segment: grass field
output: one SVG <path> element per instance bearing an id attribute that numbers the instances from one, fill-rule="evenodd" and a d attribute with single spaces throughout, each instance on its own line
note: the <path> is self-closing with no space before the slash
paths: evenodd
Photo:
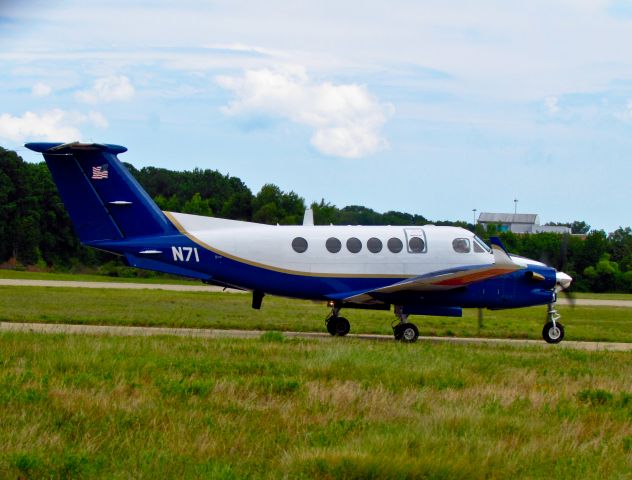
<path id="1" fill-rule="evenodd" d="M 114 277 L 102 275 L 90 274 L 60 273 L 34 272 L 13 270 L 9 269 L 0 269 L 0 278 L 7 279 L 57 280 L 70 281 L 111 282 L 175 284 L 192 285 L 202 285 L 199 280 L 188 279 L 181 277 L 164 276 L 153 278 L 136 278 Z M 628 300 L 632 301 L 632 294 L 616 293 L 573 293 L 574 298 L 587 299 L 618 300 Z"/>
<path id="2" fill-rule="evenodd" d="M 173 284 L 196 285 L 202 284 L 199 281 L 191 280 L 181 277 L 176 278 L 164 276 L 146 278 L 140 277 L 129 278 L 123 277 L 115 277 L 103 275 L 91 274 L 65 273 L 32 272 L 7 269 L 0 269 L 0 278 L 7 279 L 47 280 L 93 282 L 111 282 L 165 284 Z"/>
<path id="3" fill-rule="evenodd" d="M 329 310 L 324 303 L 292 300 L 275 297 L 266 297 L 261 311 L 251 310 L 249 295 L 197 292 L 171 292 L 152 290 L 104 290 L 46 287 L 24 287 L 0 286 L 0 321 L 68 323 L 106 325 L 168 326 L 178 327 L 252 329 L 294 331 L 324 331 L 324 319 Z M 483 328 L 479 330 L 476 310 L 466 310 L 463 318 L 437 317 L 412 317 L 419 327 L 421 335 L 446 336 L 474 336 L 508 338 L 540 338 L 546 311 L 545 306 L 523 309 L 485 312 Z M 573 340 L 614 341 L 632 342 L 632 308 L 589 307 L 559 307 L 566 330 L 566 339 Z M 392 312 L 352 310 L 344 310 L 343 314 L 351 321 L 352 333 L 373 333 L 392 334 L 390 323 L 395 318 Z"/>
<path id="4" fill-rule="evenodd" d="M 271 331 L 258 340 L 218 340 L 73 336 L 3 333 L 0 337 L 0 478 L 376 478 L 506 479 L 513 478 L 624 479 L 632 473 L 632 353 L 586 352 L 557 349 L 358 342 L 348 339 L 326 341 L 285 340 Z"/>

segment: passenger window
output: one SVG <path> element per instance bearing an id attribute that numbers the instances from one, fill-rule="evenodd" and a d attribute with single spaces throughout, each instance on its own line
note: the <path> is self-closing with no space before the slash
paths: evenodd
<path id="1" fill-rule="evenodd" d="M 423 239 L 419 237 L 413 237 L 411 238 L 410 238 L 408 243 L 409 251 L 412 253 L 421 253 L 423 252 L 425 247 L 425 243 Z"/>
<path id="2" fill-rule="evenodd" d="M 341 241 L 335 237 L 331 237 L 327 239 L 326 244 L 326 249 L 331 253 L 338 253 L 341 249 Z"/>
<path id="3" fill-rule="evenodd" d="M 463 238 L 458 238 L 453 240 L 452 245 L 455 252 L 460 253 L 469 253 L 470 251 L 470 243 L 469 239 Z"/>
<path id="4" fill-rule="evenodd" d="M 423 229 L 414 227 L 416 228 L 406 228 L 404 229 L 406 237 L 407 247 L 409 253 L 418 254 L 427 252 L 427 247 L 425 239 L 426 238 Z"/>
<path id="5" fill-rule="evenodd" d="M 302 253 L 306 251 L 308 247 L 308 243 L 307 240 L 302 237 L 296 237 L 292 242 L 292 248 L 298 253 Z"/>
<path id="6" fill-rule="evenodd" d="M 356 253 L 360 252 L 362 248 L 362 244 L 361 242 L 358 238 L 352 237 L 347 240 L 346 245 L 348 250 L 352 253 Z"/>
<path id="7" fill-rule="evenodd" d="M 401 240 L 399 238 L 393 237 L 388 240 L 387 245 L 388 249 L 393 253 L 399 253 L 403 248 L 403 244 Z"/>
<path id="8" fill-rule="evenodd" d="M 367 247 L 370 252 L 375 253 L 379 253 L 382 249 L 383 245 L 381 241 L 377 238 L 373 237 L 367 241 Z"/>

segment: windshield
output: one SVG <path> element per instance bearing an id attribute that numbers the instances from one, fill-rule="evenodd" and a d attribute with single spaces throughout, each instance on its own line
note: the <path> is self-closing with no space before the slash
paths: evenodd
<path id="1" fill-rule="evenodd" d="M 477 236 L 475 236 L 474 239 L 474 248 L 475 252 L 477 252 L 481 253 L 484 251 L 491 253 L 492 251 L 490 247 L 481 239 Z"/>

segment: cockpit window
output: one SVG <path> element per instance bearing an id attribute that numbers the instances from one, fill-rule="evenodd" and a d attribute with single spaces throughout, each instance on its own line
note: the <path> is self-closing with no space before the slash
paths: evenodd
<path id="1" fill-rule="evenodd" d="M 466 238 L 458 238 L 453 240 L 452 245 L 455 252 L 460 253 L 469 253 L 471 249 L 470 248 L 470 240 Z"/>
<path id="2" fill-rule="evenodd" d="M 474 239 L 474 251 L 478 253 L 481 253 L 486 252 L 491 253 L 491 248 L 481 239 L 477 236 L 475 236 Z"/>

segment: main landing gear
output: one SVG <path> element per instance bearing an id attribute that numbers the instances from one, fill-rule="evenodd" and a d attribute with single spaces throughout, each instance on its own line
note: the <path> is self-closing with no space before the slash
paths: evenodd
<path id="1" fill-rule="evenodd" d="M 544 326 L 542 332 L 543 339 L 548 343 L 552 344 L 556 344 L 562 341 L 564 337 L 564 328 L 562 324 L 558 322 L 561 317 L 555 309 L 555 304 L 551 303 L 548 307 L 547 318 L 547 322 Z"/>
<path id="2" fill-rule="evenodd" d="M 416 325 L 407 321 L 409 315 L 404 313 L 401 306 L 395 306 L 394 311 L 397 318 L 392 324 L 395 340 L 407 343 L 412 343 L 416 342 L 419 336 L 419 332 Z"/>
<path id="3" fill-rule="evenodd" d="M 332 336 L 343 336 L 347 335 L 350 331 L 350 325 L 349 321 L 345 318 L 339 316 L 340 307 L 333 306 L 331 312 L 328 316 L 325 321 L 327 330 Z"/>
<path id="4" fill-rule="evenodd" d="M 395 314 L 397 318 L 392 324 L 395 340 L 407 343 L 412 343 L 416 342 L 419 336 L 419 332 L 416 325 L 408 322 L 408 314 L 403 313 L 402 306 L 395 306 Z M 339 316 L 340 310 L 340 306 L 331 303 L 332 309 L 330 313 L 325 320 L 327 331 L 333 336 L 346 336 L 350 331 L 350 323 L 346 318 Z"/>

